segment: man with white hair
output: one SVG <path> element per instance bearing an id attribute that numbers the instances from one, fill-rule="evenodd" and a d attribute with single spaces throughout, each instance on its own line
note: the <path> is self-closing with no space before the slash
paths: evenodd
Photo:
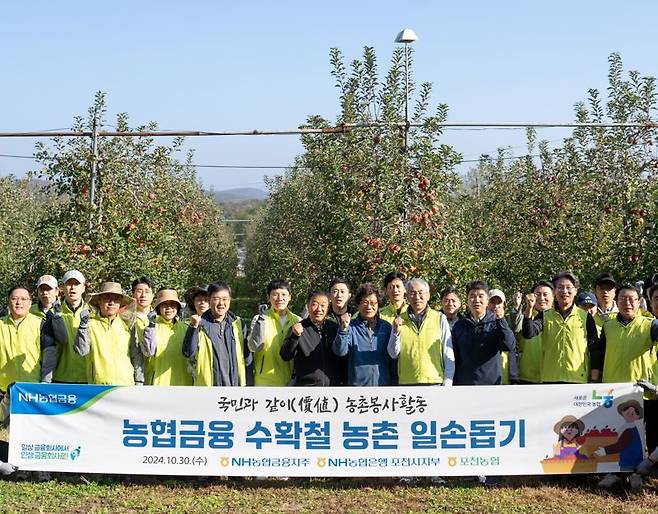
<path id="1" fill-rule="evenodd" d="M 454 373 L 454 360 L 451 333 L 447 318 L 444 314 L 429 307 L 430 293 L 429 284 L 423 279 L 415 278 L 408 281 L 406 286 L 409 308 L 394 320 L 394 332 L 400 335 L 399 340 L 393 339 L 389 347 L 390 357 L 398 359 L 399 385 L 451 385 Z"/>
<path id="2" fill-rule="evenodd" d="M 401 313 L 393 322 L 393 331 L 400 336 L 391 339 L 388 348 L 390 357 L 398 360 L 399 385 L 437 385 L 452 386 L 455 364 L 450 327 L 444 314 L 429 307 L 430 293 L 430 286 L 424 279 L 414 278 L 407 282 L 406 289 L 409 304 L 407 310 Z M 439 475 L 431 478 L 433 485 L 442 485 L 446 482 Z M 415 479 L 406 477 L 401 481 L 409 482 Z"/>

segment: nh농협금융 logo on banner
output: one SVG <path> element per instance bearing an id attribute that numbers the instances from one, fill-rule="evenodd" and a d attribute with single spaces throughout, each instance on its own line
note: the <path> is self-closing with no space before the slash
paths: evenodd
<path id="1" fill-rule="evenodd" d="M 85 410 L 94 403 L 117 387 L 115 386 L 107 386 L 64 384 L 18 383 L 13 386 L 12 391 L 11 414 L 56 415 L 71 414 Z"/>

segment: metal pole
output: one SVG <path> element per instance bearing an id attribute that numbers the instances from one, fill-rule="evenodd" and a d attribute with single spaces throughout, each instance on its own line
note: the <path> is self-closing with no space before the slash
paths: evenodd
<path id="1" fill-rule="evenodd" d="M 404 145 L 404 152 L 406 156 L 408 149 L 409 116 L 408 118 L 408 104 L 409 88 L 408 81 L 409 77 L 408 66 L 408 43 L 405 43 L 405 110 Z"/>
<path id="2" fill-rule="evenodd" d="M 92 159 L 90 180 L 89 195 L 90 208 L 89 217 L 89 232 L 91 233 L 93 229 L 93 215 L 95 200 L 96 180 L 98 156 L 98 130 L 97 109 L 94 113 L 92 129 Z"/>

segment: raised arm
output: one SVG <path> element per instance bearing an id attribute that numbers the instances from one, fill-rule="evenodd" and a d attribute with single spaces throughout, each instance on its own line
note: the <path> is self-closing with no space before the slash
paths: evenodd
<path id="1" fill-rule="evenodd" d="M 80 324 L 74 340 L 74 350 L 78 355 L 85 356 L 90 352 L 90 348 L 89 317 L 89 311 L 85 309 L 80 313 Z"/>

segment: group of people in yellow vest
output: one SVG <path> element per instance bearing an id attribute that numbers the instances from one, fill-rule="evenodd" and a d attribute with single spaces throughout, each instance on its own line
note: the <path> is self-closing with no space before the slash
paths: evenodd
<path id="1" fill-rule="evenodd" d="M 36 303 L 26 285 L 15 286 L 8 292 L 8 314 L 0 319 L 0 397 L 13 382 L 52 382 L 124 385 L 229 386 L 298 386 L 475 385 L 610 382 L 637 382 L 646 389 L 644 413 L 650 456 L 637 470 L 647 474 L 658 456 L 658 411 L 656 404 L 658 320 L 658 283 L 647 284 L 646 296 L 634 285 L 619 285 L 609 272 L 596 276 L 592 292 L 582 291 L 576 275 L 562 271 L 550 280 L 539 280 L 529 293 L 514 292 L 508 306 L 505 294 L 481 281 L 469 282 L 465 289 L 466 309 L 459 290 L 450 287 L 440 293 L 440 305 L 431 306 L 430 284 L 394 271 L 385 276 L 382 288 L 367 282 L 353 291 L 346 279 L 333 279 L 327 291 L 317 290 L 309 293 L 301 316 L 290 311 L 291 287 L 285 279 L 272 280 L 266 289 L 267 302 L 248 323 L 231 310 L 231 287 L 223 281 L 188 289 L 182 302 L 174 288 L 157 289 L 149 277 L 136 278 L 128 295 L 117 282 L 104 282 L 96 292 L 88 293 L 86 279 L 80 271 L 70 270 L 59 280 L 46 274 L 36 283 Z M 622 479 L 614 474 L 602 479 L 602 486 L 610 486 Z"/>

